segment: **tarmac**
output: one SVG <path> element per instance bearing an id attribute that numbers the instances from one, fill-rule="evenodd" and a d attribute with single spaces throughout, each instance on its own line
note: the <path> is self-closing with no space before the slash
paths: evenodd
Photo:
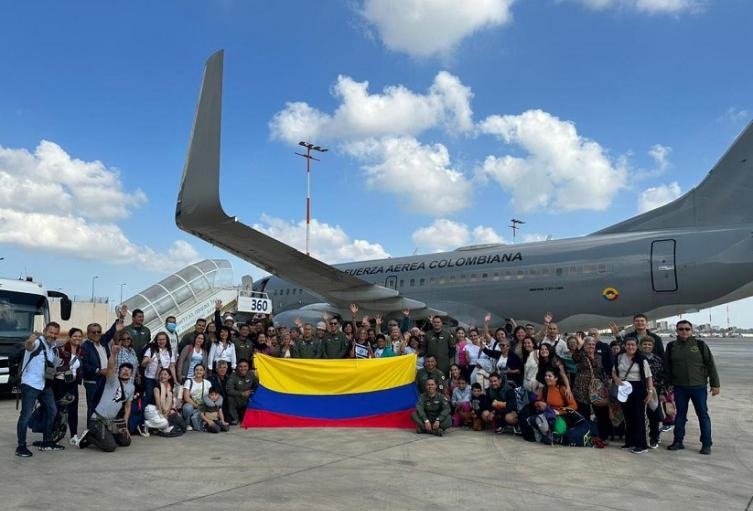
<path id="1" fill-rule="evenodd" d="M 750 384 L 753 361 L 753 339 L 708 340 L 721 374 L 722 393 L 709 399 L 714 441 L 712 456 L 699 455 L 698 424 L 691 410 L 684 451 L 670 452 L 664 448 L 672 441 L 672 432 L 664 433 L 659 449 L 638 455 L 620 450 L 621 441 L 614 441 L 605 449 L 577 448 L 528 443 L 516 436 L 452 429 L 441 438 L 401 430 L 357 429 L 234 429 L 218 435 L 190 432 L 179 438 L 134 437 L 132 445 L 107 454 L 91 448 L 80 450 L 68 445 L 64 452 L 37 452 L 29 460 L 14 457 L 16 415 L 14 399 L 0 400 L 0 452 L 6 453 L 0 466 L 1 510 L 133 509 L 344 510 L 360 509 L 419 510 L 491 509 L 495 510 L 544 509 L 621 510 L 644 509 L 678 510 L 713 509 L 717 511 L 753 509 L 753 436 L 753 397 Z M 29 443 L 39 435 L 29 434 Z"/>

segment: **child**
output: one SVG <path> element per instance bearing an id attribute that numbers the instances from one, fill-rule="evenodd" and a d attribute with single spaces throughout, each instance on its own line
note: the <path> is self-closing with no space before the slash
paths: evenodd
<path id="1" fill-rule="evenodd" d="M 484 393 L 481 384 L 477 383 L 473 383 L 471 387 L 471 392 L 472 396 L 470 402 L 472 421 L 474 431 L 481 431 L 484 427 L 484 422 L 482 418 L 483 412 L 491 407 L 491 400 Z"/>
<path id="2" fill-rule="evenodd" d="M 368 337 L 368 331 L 363 327 L 358 330 L 357 336 L 351 347 L 350 357 L 359 359 L 374 358 L 374 354 L 371 347 L 367 341 Z"/>
<path id="3" fill-rule="evenodd" d="M 457 427 L 462 425 L 463 426 L 470 427 L 472 422 L 471 401 L 472 395 L 471 388 L 469 387 L 465 378 L 461 376 L 458 380 L 458 386 L 453 390 L 451 401 L 454 409 L 453 420 L 453 426 Z"/>
<path id="4" fill-rule="evenodd" d="M 202 400 L 199 407 L 200 415 L 202 422 L 202 430 L 207 432 L 216 433 L 222 431 L 227 432 L 229 429 L 229 424 L 225 421 L 224 416 L 222 411 L 223 399 L 218 388 L 213 386 Z"/>
<path id="5" fill-rule="evenodd" d="M 377 346 L 373 353 L 375 358 L 383 358 L 396 356 L 391 345 L 387 345 L 385 337 L 383 334 L 379 334 L 376 336 Z"/>

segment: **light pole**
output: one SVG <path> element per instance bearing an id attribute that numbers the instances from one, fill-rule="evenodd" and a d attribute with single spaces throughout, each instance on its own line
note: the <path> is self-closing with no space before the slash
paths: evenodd
<path id="1" fill-rule="evenodd" d="M 123 301 L 123 290 L 126 285 L 127 287 L 127 284 L 126 283 L 122 283 L 121 285 L 120 283 L 120 300 L 119 305 L 122 305 Z"/>
<path id="2" fill-rule="evenodd" d="M 93 276 L 92 279 L 92 291 L 91 298 L 93 304 L 95 300 L 95 281 L 100 277 L 98 276 Z"/>
<path id="3" fill-rule="evenodd" d="M 305 141 L 300 141 L 298 145 L 306 148 L 307 150 L 306 154 L 298 153 L 294 153 L 307 159 L 307 165 L 306 169 L 307 173 L 307 187 L 306 210 L 306 254 L 310 255 L 310 222 L 311 218 L 310 197 L 310 166 L 311 160 L 320 161 L 320 160 L 310 155 L 312 150 L 324 153 L 329 150 Z"/>
<path id="4" fill-rule="evenodd" d="M 511 218 L 511 225 L 509 226 L 512 230 L 513 240 L 513 244 L 515 244 L 516 232 L 521 228 L 517 225 L 524 224 L 526 223 L 524 221 L 513 218 L 512 220 Z"/>

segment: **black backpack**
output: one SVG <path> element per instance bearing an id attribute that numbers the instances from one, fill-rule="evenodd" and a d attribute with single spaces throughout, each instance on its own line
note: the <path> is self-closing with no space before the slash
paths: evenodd
<path id="1" fill-rule="evenodd" d="M 11 388 L 18 387 L 21 383 L 23 373 L 26 369 L 34 357 L 40 354 L 45 348 L 44 344 L 40 343 L 38 347 L 31 353 L 26 365 L 22 367 L 23 359 L 26 352 L 26 348 L 22 347 L 19 349 L 9 357 L 9 380 L 8 382 Z"/>

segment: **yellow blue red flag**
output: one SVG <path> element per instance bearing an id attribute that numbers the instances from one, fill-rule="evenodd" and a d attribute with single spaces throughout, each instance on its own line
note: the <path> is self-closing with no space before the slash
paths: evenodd
<path id="1" fill-rule="evenodd" d="M 416 355 L 411 355 L 374 359 L 319 360 L 313 359 L 282 359 L 258 354 L 254 357 L 259 386 L 249 403 L 243 422 L 243 427 L 359 427 L 414 428 L 410 415 L 415 408 L 418 395 L 415 383 Z"/>

